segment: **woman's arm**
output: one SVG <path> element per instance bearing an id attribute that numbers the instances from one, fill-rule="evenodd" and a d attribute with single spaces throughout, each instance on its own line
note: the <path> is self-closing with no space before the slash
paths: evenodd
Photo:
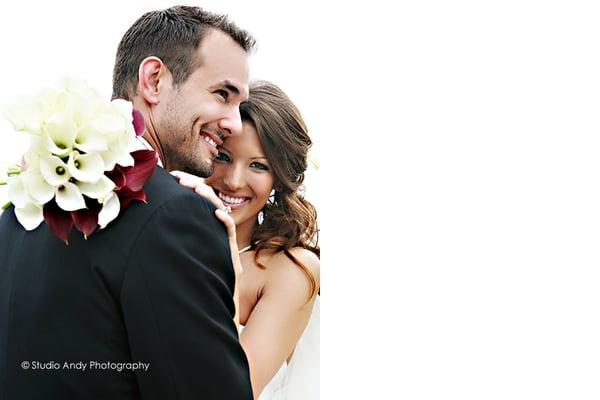
<path id="1" fill-rule="evenodd" d="M 263 294 L 252 311 L 240 338 L 242 346 L 248 358 L 254 397 L 257 398 L 279 369 L 292 353 L 309 320 L 315 298 L 308 299 L 311 287 L 308 279 L 301 269 L 281 252 L 263 260 L 261 255 L 261 262 L 267 266 L 268 275 Z M 301 261 L 313 273 L 318 287 L 320 280 L 320 265 L 318 257 L 308 250 L 297 248 L 291 250 L 292 255 Z"/>

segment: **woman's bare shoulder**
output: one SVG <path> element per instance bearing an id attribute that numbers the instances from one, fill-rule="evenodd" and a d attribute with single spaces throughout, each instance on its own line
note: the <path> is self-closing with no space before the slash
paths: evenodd
<path id="1" fill-rule="evenodd" d="M 302 294 L 310 284 L 304 271 L 291 259 L 283 252 L 265 254 L 264 259 L 261 255 L 259 259 L 266 267 L 268 277 L 266 282 L 267 288 L 270 286 L 285 287 L 290 290 L 302 291 Z M 289 251 L 294 258 L 307 268 L 316 281 L 317 288 L 319 287 L 320 279 L 320 261 L 317 255 L 311 251 L 297 246 Z"/>

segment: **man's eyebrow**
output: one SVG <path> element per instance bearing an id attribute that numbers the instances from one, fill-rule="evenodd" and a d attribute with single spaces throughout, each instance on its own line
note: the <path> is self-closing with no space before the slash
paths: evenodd
<path id="1" fill-rule="evenodd" d="M 237 86 L 236 86 L 231 82 L 228 80 L 226 80 L 221 82 L 220 81 L 219 85 L 227 89 L 233 93 L 233 94 L 238 95 L 240 94 L 240 91 Z"/>

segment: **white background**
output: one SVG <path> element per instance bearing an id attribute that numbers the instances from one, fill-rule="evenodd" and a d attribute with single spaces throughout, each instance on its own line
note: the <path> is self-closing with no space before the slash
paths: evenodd
<path id="1" fill-rule="evenodd" d="M 314 136 L 321 169 L 309 185 L 321 214 L 323 256 L 322 261 L 322 399 L 596 399 L 600 397 L 600 248 L 600 111 L 600 15 L 593 1 L 560 1 L 426 1 L 398 3 L 396 10 L 379 2 L 202 2 L 207 9 L 225 11 L 257 36 L 260 47 L 253 60 L 254 76 L 279 83 L 300 107 Z M 41 5 L 18 3 L 3 10 L 2 41 L 2 100 L 23 89 L 36 88 L 66 71 L 82 74 L 109 93 L 113 57 L 119 38 L 138 15 L 165 2 L 118 2 Z M 14 155 L 2 146 L 2 158 Z"/>

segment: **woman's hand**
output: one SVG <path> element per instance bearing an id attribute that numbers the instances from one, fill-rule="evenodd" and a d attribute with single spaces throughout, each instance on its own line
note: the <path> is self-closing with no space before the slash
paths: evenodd
<path id="1" fill-rule="evenodd" d="M 171 174 L 177 178 L 180 184 L 186 187 L 193 189 L 196 193 L 210 201 L 217 209 L 225 210 L 225 206 L 215 193 L 211 187 L 204 183 L 204 178 L 199 177 L 185 172 L 179 171 L 172 171 Z"/>

